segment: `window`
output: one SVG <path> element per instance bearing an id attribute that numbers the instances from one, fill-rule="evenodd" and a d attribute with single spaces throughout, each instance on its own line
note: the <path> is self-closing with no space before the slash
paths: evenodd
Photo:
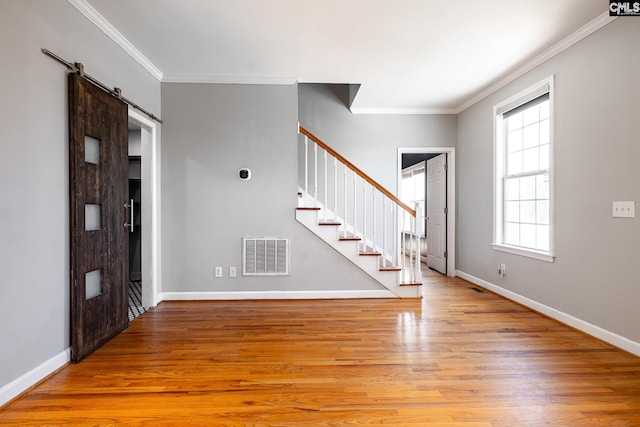
<path id="1" fill-rule="evenodd" d="M 400 197 L 401 201 L 413 209 L 422 209 L 422 216 L 424 219 L 425 197 L 425 189 L 426 179 L 425 170 L 426 162 L 423 161 L 402 170 L 402 175 Z M 403 232 L 412 233 L 411 225 L 403 222 L 401 227 Z"/>
<path id="2" fill-rule="evenodd" d="M 553 262 L 553 199 L 552 184 L 553 180 L 552 159 L 553 134 L 552 130 L 553 110 L 553 78 L 551 77 L 525 91 L 495 106 L 495 200 L 494 249 L 515 253 Z"/>

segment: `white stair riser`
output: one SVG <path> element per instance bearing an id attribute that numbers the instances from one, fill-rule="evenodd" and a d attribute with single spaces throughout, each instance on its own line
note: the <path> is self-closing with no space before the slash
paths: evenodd
<path id="1" fill-rule="evenodd" d="M 402 298 L 413 298 L 421 296 L 421 286 L 399 286 L 400 272 L 388 271 L 379 271 L 379 265 L 380 260 L 378 256 L 363 256 L 359 255 L 359 241 L 339 241 L 338 230 L 339 226 L 318 225 L 318 211 L 310 210 L 297 210 L 295 219 L 340 253 L 375 280 L 391 291 L 395 295 Z"/>

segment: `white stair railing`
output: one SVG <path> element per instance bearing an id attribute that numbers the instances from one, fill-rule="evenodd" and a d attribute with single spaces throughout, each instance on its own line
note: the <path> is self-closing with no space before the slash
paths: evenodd
<path id="1" fill-rule="evenodd" d="M 304 152 L 304 163 L 300 165 L 302 169 L 299 175 L 304 184 L 302 206 L 321 208 L 320 220 L 340 223 L 339 237 L 360 239 L 359 251 L 363 254 L 378 256 L 380 269 L 401 269 L 399 283 L 419 283 L 421 277 L 420 254 L 420 240 L 422 233 L 423 220 L 420 208 L 412 209 L 390 192 L 306 129 L 300 126 L 299 131 L 302 141 L 301 148 Z M 322 164 L 319 164 L 319 152 L 322 156 Z M 313 150 L 313 156 L 309 155 L 309 150 Z M 310 186 L 313 190 L 311 195 Z"/>

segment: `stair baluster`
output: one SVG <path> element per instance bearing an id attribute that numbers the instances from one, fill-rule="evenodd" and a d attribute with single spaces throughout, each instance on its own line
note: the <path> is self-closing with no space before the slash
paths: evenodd
<path id="1" fill-rule="evenodd" d="M 323 240 L 328 241 L 331 235 L 330 227 L 335 225 L 335 241 L 357 241 L 356 259 L 361 258 L 380 257 L 374 264 L 378 271 L 391 275 L 396 272 L 396 286 L 403 286 L 420 284 L 420 232 L 419 222 L 423 221 L 420 215 L 416 216 L 416 211 L 422 212 L 417 206 L 415 210 L 403 203 L 395 196 L 300 125 L 300 134 L 304 136 L 303 144 L 304 154 L 304 188 L 299 190 L 303 193 L 301 210 L 321 212 L 317 214 L 318 224 L 323 226 Z M 410 289 L 392 289 L 381 281 L 386 286 L 398 296 L 420 296 L 417 290 L 413 295 Z M 309 196 L 310 184 L 309 167 L 314 167 L 313 176 L 313 196 Z M 312 165 L 309 164 L 309 140 L 313 143 L 313 156 Z M 319 148 L 323 151 L 322 166 L 319 162 Z M 342 163 L 342 173 L 338 171 L 338 163 Z M 313 206 L 307 206 L 313 201 Z"/>
<path id="2" fill-rule="evenodd" d="M 342 233 L 342 237 L 348 237 L 347 212 L 348 199 L 347 188 L 348 184 L 347 179 L 348 174 L 346 165 L 343 164 L 343 210 Z"/>
<path id="3" fill-rule="evenodd" d="M 314 196 L 313 194 L 314 202 L 314 207 L 318 207 L 318 145 L 314 143 Z"/>
<path id="4" fill-rule="evenodd" d="M 328 204 L 327 205 L 328 197 L 328 169 L 327 158 L 328 154 L 326 150 L 324 150 L 323 158 L 324 160 L 324 185 L 323 189 L 324 201 L 323 205 L 324 207 L 323 212 L 323 216 L 324 222 L 328 220 L 327 214 Z"/>

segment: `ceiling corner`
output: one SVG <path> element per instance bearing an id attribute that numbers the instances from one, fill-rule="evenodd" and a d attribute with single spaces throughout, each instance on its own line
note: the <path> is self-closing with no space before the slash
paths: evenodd
<path id="1" fill-rule="evenodd" d="M 66 0 L 72 5 L 88 19 L 99 29 L 112 40 L 137 62 L 157 80 L 160 82 L 163 78 L 163 72 L 158 68 L 147 58 L 125 37 L 112 25 L 94 8 L 85 0 Z"/>

